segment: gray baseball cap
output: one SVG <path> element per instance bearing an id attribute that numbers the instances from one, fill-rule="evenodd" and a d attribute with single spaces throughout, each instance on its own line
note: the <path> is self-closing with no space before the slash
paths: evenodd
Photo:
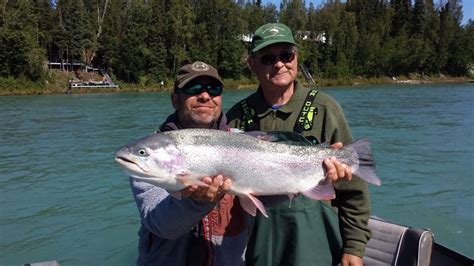
<path id="1" fill-rule="evenodd" d="M 223 86 L 223 82 L 217 71 L 214 67 L 201 61 L 197 61 L 191 64 L 187 64 L 180 68 L 177 76 L 175 82 L 175 89 L 181 89 L 186 86 L 187 83 L 196 78 L 202 76 L 206 76 L 211 77 L 215 79 Z"/>

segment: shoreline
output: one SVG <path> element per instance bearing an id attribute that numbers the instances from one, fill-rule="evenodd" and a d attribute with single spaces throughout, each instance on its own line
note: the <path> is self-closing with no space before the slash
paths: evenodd
<path id="1" fill-rule="evenodd" d="M 451 77 L 442 75 L 438 77 L 392 77 L 368 78 L 358 77 L 334 79 L 317 79 L 315 84 L 310 84 L 303 82 L 304 86 L 319 87 L 325 87 L 348 86 L 346 87 L 359 86 L 386 85 L 407 85 L 430 84 L 457 83 L 467 83 L 474 82 L 474 79 L 466 76 L 462 77 Z M 57 81 L 55 85 L 45 81 L 45 87 L 38 86 L 23 88 L 11 88 L 7 89 L 8 85 L 0 84 L 0 96 L 40 95 L 61 94 L 66 94 L 67 84 L 62 85 L 57 83 L 64 83 Z M 111 93 L 134 92 L 171 92 L 172 88 L 168 87 L 162 87 L 157 84 L 151 85 L 146 87 L 140 84 L 124 83 L 119 82 L 120 88 L 118 89 L 113 88 L 75 89 L 70 93 L 74 94 L 97 93 Z M 250 90 L 254 89 L 259 85 L 256 83 L 242 84 L 235 80 L 224 80 L 224 87 L 230 90 Z M 18 80 L 18 83 L 25 83 L 21 81 Z M 17 80 L 9 80 L 11 81 L 15 82 Z"/>

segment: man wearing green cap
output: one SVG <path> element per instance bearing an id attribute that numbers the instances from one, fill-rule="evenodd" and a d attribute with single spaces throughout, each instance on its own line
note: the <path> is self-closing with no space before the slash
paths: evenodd
<path id="1" fill-rule="evenodd" d="M 315 201 L 301 196 L 294 198 L 290 203 L 288 198 L 262 197 L 263 201 L 272 204 L 267 208 L 268 220 L 259 213 L 255 218 L 254 225 L 246 253 L 247 265 L 335 265 L 340 263 L 344 265 L 361 265 L 366 244 L 370 237 L 370 231 L 367 225 L 370 213 L 370 200 L 367 184 L 355 175 L 351 181 L 352 173 L 345 165 L 341 165 L 335 158 L 327 158 L 325 164 L 329 176 L 348 177 L 335 183 L 336 198 L 330 202 Z M 248 58 L 248 64 L 257 77 L 260 84 L 256 92 L 231 108 L 227 114 L 229 126 L 247 130 L 292 131 L 302 134 L 313 143 L 329 143 L 337 147 L 351 143 L 353 139 L 341 107 L 331 96 L 313 89 L 304 88 L 296 79 L 298 52 L 291 30 L 285 25 L 280 23 L 271 23 L 262 26 L 256 30 L 251 45 Z M 338 211 L 336 215 L 330 205 Z"/>

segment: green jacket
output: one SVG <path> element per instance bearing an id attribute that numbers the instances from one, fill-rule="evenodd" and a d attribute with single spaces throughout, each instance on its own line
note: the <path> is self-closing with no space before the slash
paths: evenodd
<path id="1" fill-rule="evenodd" d="M 365 251 L 365 247 L 370 237 L 370 231 L 367 225 L 371 209 L 369 193 L 367 183 L 356 176 L 350 181 L 340 181 L 335 184 L 336 197 L 330 204 L 337 209 L 339 220 L 339 227 L 343 243 L 343 252 L 363 257 Z M 295 91 L 288 103 L 276 110 L 272 109 L 266 101 L 260 88 L 245 100 L 251 111 L 254 122 L 259 126 L 258 130 L 267 131 L 292 131 L 297 120 L 309 90 L 295 81 Z M 330 143 L 341 142 L 345 145 L 354 142 L 351 133 L 341 107 L 332 97 L 322 92 L 318 92 L 312 106 L 316 108 L 313 121 L 312 128 L 303 132 L 304 137 L 313 136 L 320 143 Z M 241 128 L 244 118 L 244 112 L 241 104 L 237 103 L 227 113 L 230 128 Z"/>

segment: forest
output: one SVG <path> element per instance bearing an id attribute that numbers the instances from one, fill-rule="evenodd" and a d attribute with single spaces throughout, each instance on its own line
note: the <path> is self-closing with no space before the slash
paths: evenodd
<path id="1" fill-rule="evenodd" d="M 292 29 L 298 44 L 299 64 L 309 70 L 314 78 L 377 77 L 391 77 L 409 74 L 467 76 L 474 62 L 474 23 L 471 19 L 465 25 L 461 24 L 463 13 L 461 0 L 328 0 L 317 6 L 301 0 L 282 0 L 278 6 L 260 1 L 227 0 L 0 0 L 0 80 L 27 80 L 41 82 L 51 79 L 47 62 L 79 63 L 104 69 L 115 79 L 127 83 L 157 83 L 163 80 L 172 80 L 181 65 L 196 60 L 204 61 L 216 66 L 223 78 L 233 80 L 251 80 L 252 76 L 246 64 L 248 41 L 255 29 L 268 22 L 283 22 Z"/>

